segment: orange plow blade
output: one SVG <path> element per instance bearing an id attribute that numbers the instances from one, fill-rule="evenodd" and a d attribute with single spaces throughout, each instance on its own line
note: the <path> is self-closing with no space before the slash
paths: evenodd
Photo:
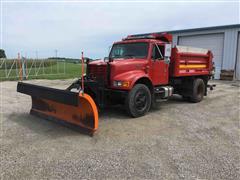
<path id="1" fill-rule="evenodd" d="M 92 134 L 97 130 L 98 126 L 98 112 L 97 107 L 93 99 L 89 95 L 85 93 L 83 94 L 75 92 L 68 91 L 45 87 L 19 82 L 18 84 L 17 91 L 26 94 L 30 95 L 32 98 L 32 108 L 30 112 L 31 114 L 35 115 L 51 120 L 62 123 L 67 126 L 78 130 L 83 133 Z"/>

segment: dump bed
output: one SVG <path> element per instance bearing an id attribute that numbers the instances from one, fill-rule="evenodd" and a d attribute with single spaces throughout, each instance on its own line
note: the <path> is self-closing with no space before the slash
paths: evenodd
<path id="1" fill-rule="evenodd" d="M 197 48 L 182 46 L 175 46 L 172 50 L 172 55 L 170 63 L 170 76 L 173 77 L 189 76 L 204 75 L 211 75 L 213 68 L 212 60 L 213 56 L 211 52 L 212 51 L 206 50 L 208 49 Z"/>

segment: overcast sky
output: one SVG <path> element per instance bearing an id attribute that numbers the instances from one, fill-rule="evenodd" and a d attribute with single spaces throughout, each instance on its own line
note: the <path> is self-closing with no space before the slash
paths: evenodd
<path id="1" fill-rule="evenodd" d="M 16 57 L 18 52 L 31 57 L 35 57 L 35 52 L 37 49 L 39 57 L 45 57 L 54 56 L 54 50 L 58 49 L 58 56 L 67 57 L 79 58 L 83 49 L 85 56 L 95 58 L 101 58 L 107 55 L 109 47 L 113 41 L 117 41 L 129 34 L 185 29 L 212 26 L 235 24 L 239 24 L 239 2 L 211 3 L 206 2 L 198 3 L 165 3 L 123 3 L 50 3 L 10 3 L 2 2 L 2 47 L 6 52 L 7 56 L 10 58 Z"/>

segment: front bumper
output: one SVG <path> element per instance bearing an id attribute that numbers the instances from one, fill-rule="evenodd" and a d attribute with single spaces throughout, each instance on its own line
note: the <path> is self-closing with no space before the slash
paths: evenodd
<path id="1" fill-rule="evenodd" d="M 128 91 L 126 90 L 120 90 L 114 89 L 107 87 L 104 83 L 92 80 L 86 79 L 84 81 L 84 92 L 85 92 L 91 96 L 99 108 L 103 108 L 109 105 L 114 104 L 121 104 L 124 102 L 125 98 L 128 94 Z M 81 87 L 82 81 L 80 78 L 79 80 L 75 81 L 72 85 L 68 87 L 68 90 L 70 90 L 73 88 L 82 89 Z"/>

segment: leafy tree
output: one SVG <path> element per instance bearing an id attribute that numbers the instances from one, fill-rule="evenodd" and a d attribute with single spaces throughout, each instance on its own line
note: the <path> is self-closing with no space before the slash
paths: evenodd
<path id="1" fill-rule="evenodd" d="M 6 55 L 4 50 L 2 49 L 0 49 L 0 58 L 6 58 Z"/>

